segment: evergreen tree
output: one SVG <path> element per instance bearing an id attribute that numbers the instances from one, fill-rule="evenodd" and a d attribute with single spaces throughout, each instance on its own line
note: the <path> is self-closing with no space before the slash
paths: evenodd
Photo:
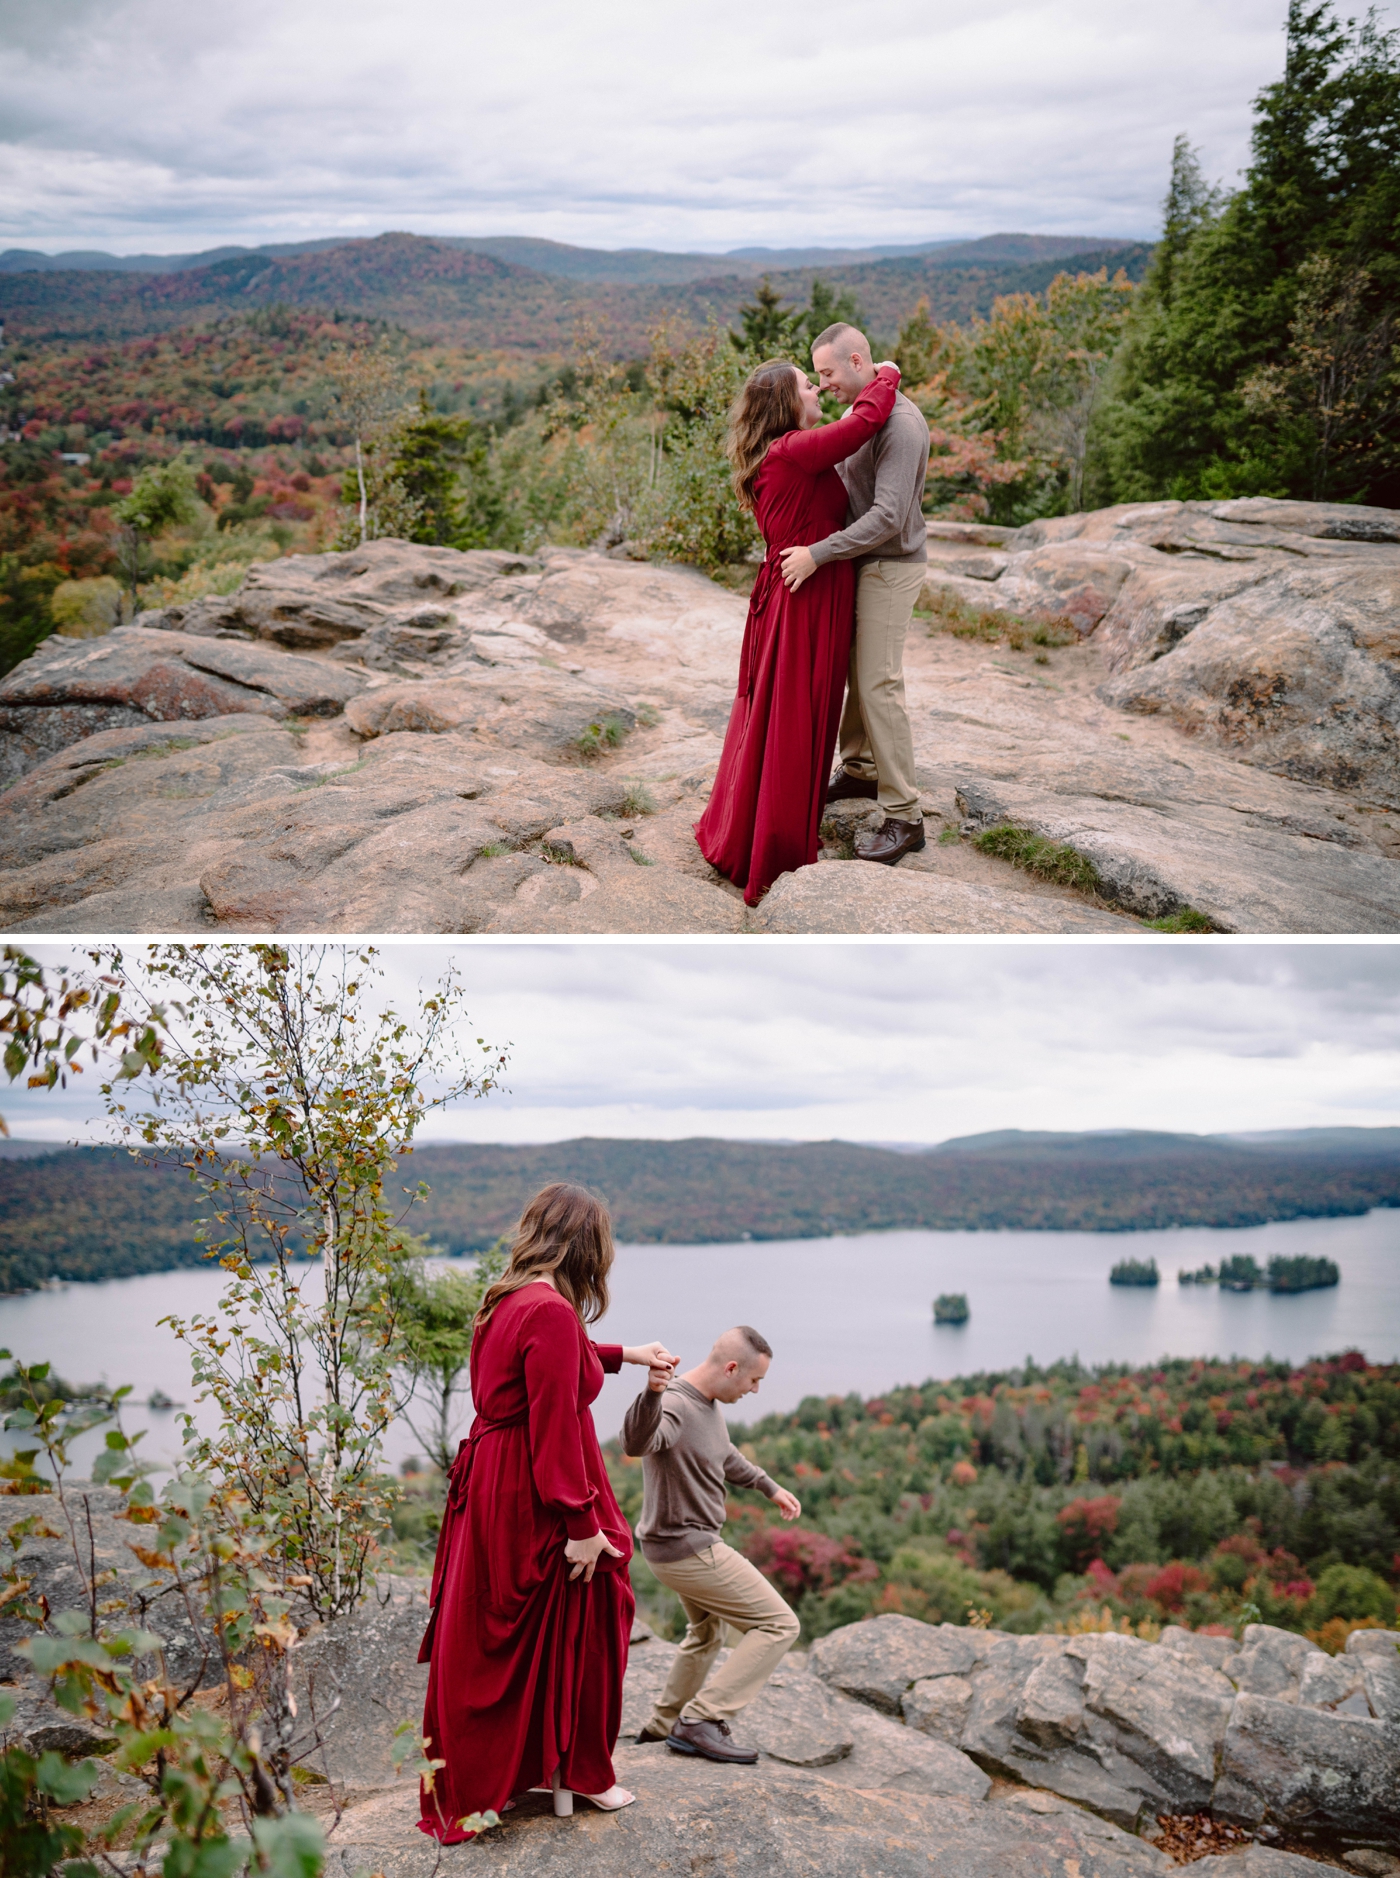
<path id="1" fill-rule="evenodd" d="M 1400 417 L 1397 413 L 1397 366 L 1388 311 L 1400 286 L 1400 64 L 1395 33 L 1380 30 L 1372 13 L 1362 25 L 1338 23 L 1330 4 L 1290 0 L 1284 76 L 1259 94 L 1246 186 L 1219 207 L 1183 140 L 1177 140 L 1162 248 L 1141 294 L 1115 369 L 1114 394 L 1103 424 L 1104 498 L 1121 500 L 1266 494 L 1400 503 Z M 1304 267 L 1319 256 L 1329 267 Z"/>
<path id="2" fill-rule="evenodd" d="M 731 342 L 738 351 L 753 355 L 756 360 L 784 356 L 795 350 L 805 317 L 801 312 L 785 306 L 781 296 L 766 275 L 761 279 L 753 302 L 742 305 L 739 310 L 741 331 L 730 334 Z"/>

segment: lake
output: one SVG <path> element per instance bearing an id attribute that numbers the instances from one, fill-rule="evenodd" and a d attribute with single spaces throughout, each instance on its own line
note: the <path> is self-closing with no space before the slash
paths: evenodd
<path id="1" fill-rule="evenodd" d="M 1400 1210 L 1377 1210 L 1360 1217 L 1282 1222 L 1245 1230 L 1188 1229 L 1128 1234 L 891 1232 L 830 1239 L 695 1246 L 621 1246 L 614 1270 L 612 1308 L 594 1336 L 629 1343 L 661 1338 L 689 1365 L 701 1357 L 720 1330 L 737 1321 L 752 1323 L 771 1341 L 776 1355 L 762 1391 L 735 1411 L 747 1417 L 792 1408 L 805 1394 L 877 1394 L 895 1385 L 1077 1355 L 1084 1362 L 1149 1363 L 1166 1355 L 1303 1359 L 1353 1346 L 1374 1360 L 1400 1360 Z M 211 1270 L 183 1270 L 0 1299 L 0 1341 L 27 1363 L 47 1358 L 70 1381 L 134 1384 L 141 1399 L 157 1387 L 180 1403 L 191 1399 L 185 1350 L 156 1320 L 212 1308 L 225 1275 Z M 1337 1288 L 1288 1296 L 1178 1286 L 1175 1272 L 1236 1253 L 1250 1253 L 1262 1266 L 1273 1253 L 1326 1255 L 1338 1264 L 1343 1280 Z M 643 1374 L 631 1367 L 607 1381 L 594 1411 L 601 1436 L 615 1435 Z M 174 1415 L 137 1407 L 127 1425 L 150 1428 L 145 1447 L 152 1459 L 172 1459 L 178 1447 Z M 1156 1259 L 1164 1280 L 1155 1290 L 1109 1286 L 1109 1267 L 1128 1255 Z M 967 1293 L 972 1319 L 962 1327 L 933 1326 L 930 1302 L 942 1290 Z M 389 1457 L 396 1462 L 416 1450 L 411 1434 L 400 1425 L 391 1430 Z"/>

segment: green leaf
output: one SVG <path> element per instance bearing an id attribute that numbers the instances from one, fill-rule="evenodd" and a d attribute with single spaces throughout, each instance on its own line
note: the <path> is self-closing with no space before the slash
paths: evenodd
<path id="1" fill-rule="evenodd" d="M 14 1645 L 16 1652 L 28 1657 L 37 1674 L 47 1677 L 54 1675 L 68 1664 L 79 1663 L 95 1668 L 106 1669 L 110 1667 L 110 1659 L 100 1643 L 90 1640 L 67 1639 L 37 1636 Z"/>
<path id="2" fill-rule="evenodd" d="M 0 1729 L 6 1727 L 12 1718 L 16 1710 L 16 1698 L 7 1694 L 0 1694 Z"/>
<path id="3" fill-rule="evenodd" d="M 38 1762 L 37 1783 L 39 1790 L 60 1805 L 73 1805 L 86 1798 L 97 1779 L 100 1771 L 96 1763 L 89 1759 L 71 1766 L 58 1752 L 50 1750 L 42 1754 Z"/>
<path id="4" fill-rule="evenodd" d="M 325 1860 L 325 1836 L 319 1820 L 305 1813 L 292 1813 L 279 1818 L 255 1820 L 253 1827 L 253 1839 L 263 1866 L 272 1878 L 319 1878 Z"/>
<path id="5" fill-rule="evenodd" d="M 164 1878 L 230 1878 L 243 1864 L 247 1856 L 247 1842 L 220 1836 L 196 1843 L 185 1839 L 173 1838 L 162 1867 Z"/>

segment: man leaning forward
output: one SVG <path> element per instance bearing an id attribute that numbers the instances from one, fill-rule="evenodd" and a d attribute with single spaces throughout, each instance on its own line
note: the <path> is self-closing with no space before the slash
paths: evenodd
<path id="1" fill-rule="evenodd" d="M 925 846 L 903 672 L 904 643 L 927 570 L 927 532 L 922 506 L 930 443 L 928 423 L 916 405 L 900 392 L 882 430 L 837 467 L 848 494 L 848 526 L 822 540 L 782 551 L 783 578 L 794 589 L 820 565 L 834 559 L 853 558 L 857 565 L 856 626 L 850 657 L 848 691 L 839 731 L 840 762 L 827 791 L 827 802 L 856 797 L 877 800 L 885 816 L 881 828 L 856 840 L 857 858 L 890 865 Z M 846 324 L 825 329 L 813 343 L 812 356 L 820 385 L 845 405 L 851 405 L 877 373 L 866 337 Z"/>
<path id="2" fill-rule="evenodd" d="M 632 1403 L 623 1426 L 625 1454 L 643 1459 L 644 1501 L 637 1532 L 643 1554 L 657 1579 L 680 1597 L 688 1629 L 654 1712 L 637 1737 L 640 1742 L 664 1740 L 671 1750 L 717 1761 L 754 1763 L 758 1753 L 733 1741 L 730 1723 L 756 1697 L 799 1633 L 799 1618 L 754 1566 L 719 1538 L 726 1514 L 726 1482 L 764 1492 L 788 1521 L 801 1515 L 800 1501 L 740 1454 L 730 1439 L 721 1407 L 756 1392 L 773 1356 L 769 1344 L 751 1327 L 740 1326 L 723 1333 L 704 1362 L 673 1381 L 666 1370 L 652 1370 L 647 1389 Z M 710 1677 L 726 1624 L 742 1635 L 724 1664 Z"/>

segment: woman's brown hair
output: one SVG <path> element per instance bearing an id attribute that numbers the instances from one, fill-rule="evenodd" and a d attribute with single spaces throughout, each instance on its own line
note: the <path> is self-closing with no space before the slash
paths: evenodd
<path id="1" fill-rule="evenodd" d="M 505 1271 L 487 1290 L 474 1322 L 474 1331 L 481 1331 L 505 1296 L 540 1278 L 550 1277 L 585 1325 L 603 1317 L 609 1306 L 607 1279 L 615 1255 L 608 1207 L 584 1188 L 564 1183 L 552 1183 L 537 1193 L 522 1212 Z"/>
<path id="2" fill-rule="evenodd" d="M 778 437 L 801 427 L 802 408 L 797 385 L 797 367 L 785 360 L 770 360 L 757 367 L 732 405 L 725 448 L 732 467 L 731 481 L 741 508 L 753 512 L 755 479 L 770 445 Z"/>

